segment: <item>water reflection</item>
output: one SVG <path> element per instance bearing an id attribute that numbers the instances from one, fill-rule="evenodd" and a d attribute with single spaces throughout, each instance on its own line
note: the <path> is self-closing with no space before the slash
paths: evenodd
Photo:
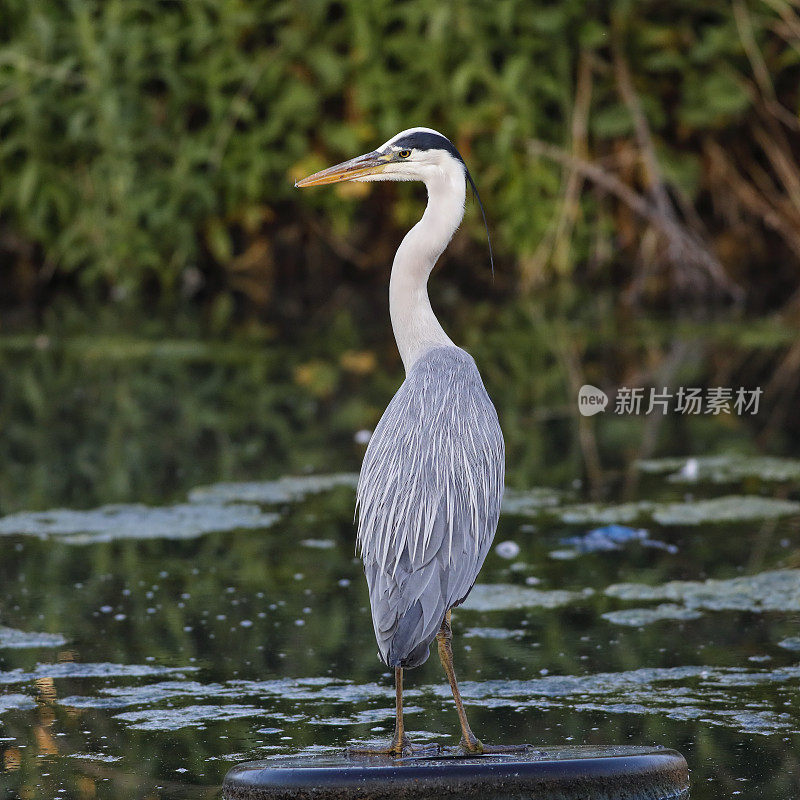
<path id="1" fill-rule="evenodd" d="M 239 761 L 262 757 L 340 752 L 348 741 L 381 739 L 392 726 L 392 685 L 376 657 L 360 564 L 353 556 L 352 475 L 206 487 L 172 507 L 137 510 L 118 525 L 108 524 L 107 509 L 70 514 L 58 511 L 5 517 L 0 577 L 3 595 L 0 641 L 0 739 L 4 784 L 13 797 L 212 797 L 229 766 Z M 648 519 L 649 537 L 675 546 L 656 549 L 631 540 L 620 550 L 583 552 L 569 562 L 550 557 L 566 538 L 586 535 L 586 521 L 565 522 L 576 501 L 567 492 L 513 492 L 502 517 L 497 542 L 514 542 L 518 548 L 490 554 L 478 588 L 454 619 L 463 692 L 475 729 L 489 741 L 530 741 L 540 745 L 631 743 L 667 744 L 687 753 L 694 772 L 693 798 L 718 798 L 722 788 L 772 800 L 790 796 L 800 737 L 800 672 L 795 645 L 800 599 L 800 518 L 792 514 L 753 516 L 749 502 L 720 523 Z M 447 686 L 434 661 L 408 674 L 408 728 L 417 742 L 455 744 L 458 729 Z M 658 509 L 675 502 L 668 471 L 652 473 L 645 502 Z M 205 531 L 190 528 L 197 517 L 185 507 L 221 509 Z M 684 506 L 713 500 L 716 482 L 698 483 Z M 757 499 L 792 502 L 783 485 Z M 746 479 L 726 487 L 727 496 L 748 497 Z M 268 522 L 256 528 L 241 522 L 260 516 Z"/>

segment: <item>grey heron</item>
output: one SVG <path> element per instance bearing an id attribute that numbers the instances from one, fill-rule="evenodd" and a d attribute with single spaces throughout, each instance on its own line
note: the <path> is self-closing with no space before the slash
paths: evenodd
<path id="1" fill-rule="evenodd" d="M 467 181 L 478 194 L 462 156 L 447 138 L 433 129 L 416 127 L 397 134 L 374 151 L 306 177 L 294 185 L 305 187 L 348 181 L 423 181 L 429 197 L 423 217 L 403 238 L 393 261 L 389 286 L 389 307 L 392 327 L 406 375 L 368 442 L 357 490 L 358 544 L 365 568 L 374 629 L 382 661 L 395 671 L 397 725 L 389 747 L 368 752 L 401 755 L 413 749 L 405 733 L 402 708 L 403 670 L 424 664 L 434 639 L 455 700 L 462 734 L 461 747 L 472 754 L 512 749 L 485 746 L 470 729 L 455 676 L 452 648 L 451 609 L 466 600 L 491 546 L 496 530 L 504 484 L 504 442 L 498 418 L 472 357 L 452 342 L 435 316 L 427 293 L 428 276 L 463 219 Z"/>

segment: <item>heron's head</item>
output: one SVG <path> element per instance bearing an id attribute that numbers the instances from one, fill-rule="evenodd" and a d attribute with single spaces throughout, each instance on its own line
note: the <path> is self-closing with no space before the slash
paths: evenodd
<path id="1" fill-rule="evenodd" d="M 453 144 L 445 136 L 429 128 L 417 127 L 401 132 L 373 151 L 304 178 L 294 184 L 300 188 L 347 181 L 428 181 L 440 177 L 460 174 L 468 177 L 468 172 L 461 156 Z"/>
<path id="2" fill-rule="evenodd" d="M 422 127 L 408 129 L 397 134 L 375 150 L 311 175 L 296 182 L 295 186 L 299 188 L 350 181 L 366 182 L 379 181 L 423 181 L 430 187 L 432 183 L 443 180 L 457 181 L 461 180 L 469 183 L 479 204 L 488 237 L 489 233 L 486 218 L 477 188 L 461 155 L 449 139 L 433 129 Z M 490 261 L 494 266 L 489 238 Z"/>

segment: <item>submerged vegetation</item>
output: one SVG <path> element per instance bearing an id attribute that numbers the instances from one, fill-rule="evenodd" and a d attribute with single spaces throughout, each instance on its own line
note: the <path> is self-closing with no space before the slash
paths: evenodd
<path id="1" fill-rule="evenodd" d="M 0 783 L 13 797 L 159 798 L 214 797 L 225 770 L 238 761 L 298 752 L 319 755 L 339 751 L 348 741 L 383 738 L 393 725 L 393 687 L 377 658 L 361 565 L 353 552 L 353 475 L 336 475 L 208 485 L 189 491 L 173 506 L 118 511 L 110 526 L 100 528 L 109 509 L 10 515 L 1 521 L 0 585 Z M 731 515 L 724 525 L 648 524 L 651 538 L 671 546 L 654 548 L 634 540 L 615 550 L 586 550 L 565 564 L 555 549 L 587 532 L 584 524 L 558 521 L 559 511 L 574 502 L 567 492 L 540 490 L 513 492 L 514 501 L 501 515 L 496 543 L 466 604 L 453 612 L 456 658 L 471 721 L 487 740 L 555 745 L 663 744 L 682 750 L 692 766 L 693 800 L 716 800 L 734 785 L 746 800 L 782 800 L 793 795 L 800 730 L 797 618 L 800 600 L 800 514 L 773 520 Z M 406 674 L 406 724 L 413 741 L 453 744 L 458 730 L 449 689 L 434 652 L 426 664 Z M 779 482 L 753 483 L 753 474 L 733 480 L 725 490 L 742 500 L 799 499 L 798 491 Z M 233 512 L 200 531 L 185 508 L 214 502 Z M 637 500 L 668 505 L 675 488 L 661 471 Z M 701 478 L 692 489 L 698 506 L 713 499 L 719 485 Z M 262 515 L 265 527 L 256 530 L 240 520 L 243 505 Z"/>

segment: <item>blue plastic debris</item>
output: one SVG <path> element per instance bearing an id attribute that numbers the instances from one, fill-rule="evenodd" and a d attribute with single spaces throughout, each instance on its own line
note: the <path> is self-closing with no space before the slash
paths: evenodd
<path id="1" fill-rule="evenodd" d="M 669 544 L 650 538 L 647 529 L 635 529 L 617 524 L 612 524 L 591 530 L 582 536 L 569 537 L 562 539 L 562 543 L 571 545 L 582 553 L 604 552 L 621 550 L 624 546 L 632 542 L 638 542 L 641 546 L 664 550 L 670 553 L 675 553 L 679 550 L 675 545 Z"/>

